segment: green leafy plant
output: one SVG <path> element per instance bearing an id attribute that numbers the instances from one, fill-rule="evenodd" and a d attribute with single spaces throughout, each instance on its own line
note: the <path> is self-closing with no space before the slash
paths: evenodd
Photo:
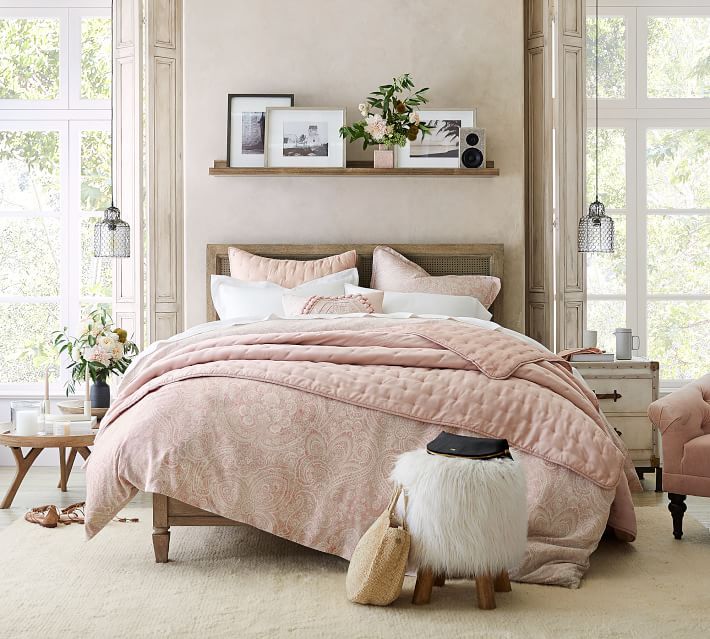
<path id="1" fill-rule="evenodd" d="M 75 381 L 85 380 L 87 366 L 89 371 L 89 375 L 93 381 L 105 381 L 110 374 L 121 374 L 125 372 L 138 351 L 137 345 L 127 339 L 127 332 L 121 328 L 112 328 L 112 319 L 104 308 L 99 307 L 88 314 L 87 318 L 82 321 L 82 334 L 77 338 L 67 335 L 67 328 L 54 333 L 54 344 L 60 355 L 66 352 L 70 360 L 68 367 L 71 373 L 66 389 L 67 395 L 74 392 Z"/>
<path id="2" fill-rule="evenodd" d="M 418 108 L 429 101 L 425 95 L 429 88 L 415 89 L 414 82 L 408 73 L 392 80 L 392 83 L 379 86 L 377 90 L 370 93 L 365 103 L 359 104 L 359 111 L 364 118 L 349 126 L 343 126 L 340 130 L 340 136 L 352 142 L 362 139 L 364 149 L 371 145 L 405 146 L 407 142 L 416 140 L 419 134 L 423 137 L 429 133 L 431 128 L 428 124 L 420 121 Z"/>

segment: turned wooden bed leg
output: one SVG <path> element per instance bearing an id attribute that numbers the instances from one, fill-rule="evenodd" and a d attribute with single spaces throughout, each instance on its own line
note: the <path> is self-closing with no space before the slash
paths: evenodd
<path id="1" fill-rule="evenodd" d="M 153 531 L 152 538 L 156 563 L 167 563 L 168 559 L 170 538 L 170 529 L 168 521 L 168 500 L 166 496 L 153 493 Z"/>

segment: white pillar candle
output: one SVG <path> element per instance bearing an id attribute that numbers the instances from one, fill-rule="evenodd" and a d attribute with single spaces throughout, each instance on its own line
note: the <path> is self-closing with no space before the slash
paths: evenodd
<path id="1" fill-rule="evenodd" d="M 32 436 L 37 435 L 38 429 L 38 419 L 39 415 L 37 411 L 31 410 L 25 410 L 21 411 L 16 411 L 15 416 L 16 434 L 23 436 Z"/>

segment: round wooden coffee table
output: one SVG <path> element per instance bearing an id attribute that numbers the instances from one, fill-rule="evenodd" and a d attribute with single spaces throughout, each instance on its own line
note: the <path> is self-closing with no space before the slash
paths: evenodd
<path id="1" fill-rule="evenodd" d="M 21 436 L 10 432 L 10 424 L 0 424 L 0 444 L 9 447 L 12 452 L 17 468 L 15 477 L 0 505 L 0 509 L 10 508 L 17 491 L 29 470 L 44 448 L 59 448 L 60 468 L 60 480 L 58 486 L 62 492 L 66 492 L 68 479 L 72 469 L 77 453 L 86 461 L 91 452 L 88 447 L 94 444 L 95 432 L 90 434 L 60 436 L 50 435 Z M 21 448 L 30 448 L 29 452 L 24 456 Z M 69 453 L 67 457 L 67 449 L 69 449 Z"/>

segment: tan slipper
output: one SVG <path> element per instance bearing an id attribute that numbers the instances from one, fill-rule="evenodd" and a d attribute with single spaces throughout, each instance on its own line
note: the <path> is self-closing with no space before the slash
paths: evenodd
<path id="1" fill-rule="evenodd" d="M 59 521 L 64 524 L 68 525 L 74 523 L 81 524 L 85 524 L 84 511 L 85 502 L 78 502 L 67 507 L 61 510 L 61 514 L 59 516 Z"/>
<path id="2" fill-rule="evenodd" d="M 31 523 L 38 524 L 43 527 L 48 528 L 56 528 L 60 520 L 60 516 L 55 505 L 47 505 L 34 508 L 25 514 L 25 520 Z"/>

